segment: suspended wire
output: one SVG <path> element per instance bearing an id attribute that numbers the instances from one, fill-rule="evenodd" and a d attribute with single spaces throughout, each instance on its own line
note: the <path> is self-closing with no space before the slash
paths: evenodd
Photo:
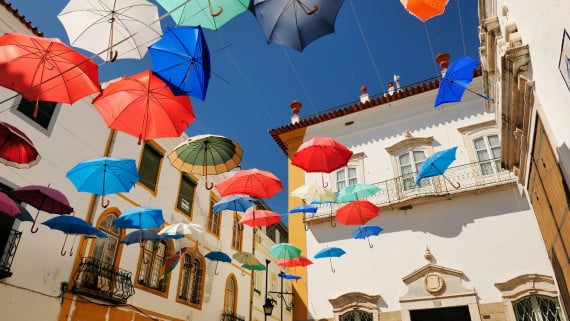
<path id="1" fill-rule="evenodd" d="M 317 113 L 318 111 L 306 88 L 291 59 L 286 50 L 282 47 L 283 54 L 284 54 L 296 78 L 300 86 L 308 100 L 314 112 Z"/>
<path id="2" fill-rule="evenodd" d="M 435 56 L 431 41 L 427 26 L 427 23 L 424 22 L 423 24 L 425 29 L 426 35 L 428 42 L 429 47 L 432 57 L 432 61 L 434 65 L 435 74 L 439 76 L 439 73 L 436 62 L 435 61 Z"/>
<path id="3" fill-rule="evenodd" d="M 467 55 L 467 51 L 465 42 L 465 38 L 464 34 L 462 18 L 460 4 L 460 0 L 457 0 L 456 3 L 457 3 L 459 19 L 460 24 L 460 28 L 462 39 L 463 48 L 464 52 L 464 55 Z"/>

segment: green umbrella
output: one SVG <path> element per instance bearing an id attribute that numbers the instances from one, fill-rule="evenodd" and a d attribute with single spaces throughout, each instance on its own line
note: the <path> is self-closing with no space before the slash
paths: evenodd
<path id="1" fill-rule="evenodd" d="M 199 25 L 205 28 L 216 30 L 239 14 L 248 10 L 250 0 L 193 0 L 189 1 L 180 8 L 176 9 L 186 1 L 184 0 L 156 0 L 166 11 L 172 11 L 171 16 L 178 26 L 195 26 Z"/>
<path id="2" fill-rule="evenodd" d="M 204 175 L 206 178 L 206 188 L 210 190 L 213 186 L 212 182 L 209 186 L 207 175 L 225 173 L 238 166 L 241 161 L 243 152 L 238 143 L 232 140 L 222 136 L 210 135 L 200 135 L 192 137 L 175 147 L 173 151 L 169 153 L 168 157 L 172 165 L 180 171 L 193 174 Z"/>
<path id="3" fill-rule="evenodd" d="M 256 265 L 252 265 L 244 264 L 243 263 L 242 268 L 250 270 L 265 270 L 267 269 L 265 265 L 260 264 Z"/>
<path id="4" fill-rule="evenodd" d="M 338 203 L 348 202 L 364 198 L 375 194 L 381 189 L 377 187 L 369 184 L 355 184 L 353 185 L 349 185 L 343 188 L 340 192 L 338 196 Z"/>
<path id="5" fill-rule="evenodd" d="M 279 259 L 289 259 L 298 258 L 301 254 L 301 249 L 300 249 L 293 245 L 289 243 L 281 243 L 275 245 L 271 247 L 270 251 L 270 254 Z"/>

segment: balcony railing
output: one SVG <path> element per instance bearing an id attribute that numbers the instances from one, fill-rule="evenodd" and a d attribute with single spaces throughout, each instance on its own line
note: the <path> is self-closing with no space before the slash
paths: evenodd
<path id="1" fill-rule="evenodd" d="M 76 273 L 72 292 L 82 294 L 92 297 L 116 303 L 125 303 L 135 292 L 131 278 L 132 273 L 101 261 L 97 259 L 83 257 L 79 267 Z"/>
<path id="2" fill-rule="evenodd" d="M 402 176 L 377 183 L 371 184 L 380 188 L 380 191 L 374 195 L 365 199 L 381 207 L 405 209 L 410 207 L 410 205 L 420 204 L 431 200 L 435 197 L 446 197 L 471 191 L 475 191 L 483 189 L 516 182 L 516 177 L 509 171 L 502 169 L 496 170 L 494 159 L 486 162 L 477 162 L 448 168 L 445 174 L 446 180 L 442 175 L 421 180 L 420 185 L 415 185 L 415 175 Z M 305 214 L 304 221 L 309 224 L 318 222 L 335 215 L 336 210 L 343 204 L 324 204 L 319 206 L 317 213 L 313 214 Z M 458 188 L 453 187 L 458 183 L 460 184 Z"/>
<path id="3" fill-rule="evenodd" d="M 10 270 L 22 233 L 22 232 L 12 229 L 8 237 L 7 241 L 0 258 L 0 278 L 10 277 L 12 274 Z"/>
<path id="4" fill-rule="evenodd" d="M 245 321 L 245 316 L 235 314 L 235 313 L 227 311 L 223 311 L 220 318 L 220 321 Z"/>

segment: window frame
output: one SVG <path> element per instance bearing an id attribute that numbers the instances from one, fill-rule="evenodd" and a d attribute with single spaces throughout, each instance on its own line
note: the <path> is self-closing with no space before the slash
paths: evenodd
<path id="1" fill-rule="evenodd" d="M 557 319 L 560 321 L 564 321 L 563 313 L 561 308 L 560 303 L 557 297 L 552 297 L 544 295 L 534 294 L 529 294 L 515 300 L 511 301 L 512 308 L 514 313 L 514 321 L 525 321 L 517 319 L 516 305 L 522 303 L 522 301 L 530 300 L 531 307 L 531 311 L 533 318 L 537 321 L 549 321 L 543 317 L 542 311 L 538 301 L 538 297 L 549 300 L 555 305 L 557 314 Z"/>
<path id="2" fill-rule="evenodd" d="M 137 288 L 156 295 L 167 298 L 169 294 L 170 279 L 172 272 L 168 274 L 166 278 L 164 287 L 164 291 L 159 290 L 140 282 L 140 279 L 139 279 L 144 258 L 145 251 L 145 247 L 147 242 L 152 242 L 153 244 L 158 242 L 162 242 L 166 245 L 164 258 L 161 264 L 161 268 L 172 256 L 174 247 L 171 240 L 163 240 L 161 241 L 144 241 L 143 246 L 140 247 L 139 259 L 137 265 L 136 280 L 135 278 L 134 286 Z M 152 263 L 154 263 L 154 254 L 149 262 L 143 264 L 149 264 L 149 276 L 152 271 Z M 153 255 L 155 250 L 153 246 Z M 159 281 L 160 284 L 160 278 Z"/>
<path id="3" fill-rule="evenodd" d="M 232 221 L 232 233 L 231 248 L 236 251 L 242 251 L 243 245 L 243 227 L 240 228 L 240 226 L 239 222 L 241 218 L 240 214 L 234 213 Z M 240 247 L 236 246 L 236 242 L 237 236 L 239 236 L 239 246 Z"/>
<path id="4" fill-rule="evenodd" d="M 338 188 L 337 174 L 339 171 L 346 170 L 346 177 L 344 181 L 349 182 L 348 173 L 348 168 L 355 168 L 356 176 L 352 178 L 356 179 L 356 184 L 365 184 L 364 166 L 364 162 L 365 152 L 359 152 L 353 154 L 351 158 L 348 162 L 347 165 L 334 171 L 329 174 L 329 182 L 331 182 L 329 188 L 336 192 L 340 192 L 340 190 L 337 190 Z M 318 181 L 320 182 L 321 178 L 319 177 Z"/>
<path id="5" fill-rule="evenodd" d="M 224 293 L 223 312 L 225 312 L 230 313 L 234 315 L 237 315 L 238 300 L 239 298 L 238 294 L 239 292 L 238 290 L 239 288 L 237 280 L 233 273 L 230 273 L 227 278 L 225 284 L 224 289 Z M 233 308 L 231 311 L 226 309 L 228 302 L 228 285 L 230 280 L 232 280 L 235 287 L 234 289 L 233 296 Z"/>
<path id="6" fill-rule="evenodd" d="M 498 133 L 486 133 L 472 137 L 471 142 L 471 147 L 475 156 L 475 161 L 479 166 L 480 174 L 483 176 L 496 174 L 501 172 L 500 161 L 501 163 L 501 158 L 493 158 L 493 148 L 498 147 L 501 152 L 502 147 L 500 143 L 500 137 Z M 483 139 L 485 146 L 485 150 L 488 154 L 490 158 L 487 160 L 480 161 L 477 152 L 483 150 L 481 149 L 478 150 L 475 144 L 475 140 L 479 139 Z M 481 163 L 489 163 L 493 164 L 492 169 L 492 173 L 484 173 L 481 167 Z M 499 140 L 499 146 L 491 146 L 489 138 L 491 136 L 496 136 Z"/>
<path id="7" fill-rule="evenodd" d="M 174 210 L 179 213 L 191 220 L 193 219 L 193 215 L 194 203 L 196 195 L 196 191 L 198 184 L 198 179 L 196 179 L 193 175 L 186 173 L 181 173 L 181 175 L 179 183 L 178 191 L 176 199 L 174 206 Z M 192 194 L 192 201 L 190 205 L 189 203 L 189 213 L 184 212 L 183 210 L 178 207 L 181 194 L 181 190 L 183 182 L 186 177 L 190 182 L 191 182 L 195 185 L 194 186 Z"/>
<path id="8" fill-rule="evenodd" d="M 140 170 L 144 153 L 145 148 L 148 144 L 156 153 L 160 154 L 160 158 L 158 168 L 156 179 L 155 188 L 153 191 L 150 187 L 146 185 L 140 180 L 136 184 L 140 186 L 151 193 L 154 197 L 157 195 L 159 188 L 158 188 L 160 180 L 162 166 L 164 159 L 166 150 L 161 146 L 153 140 L 147 140 L 144 144 L 140 144 L 142 145 L 139 157 L 137 171 L 140 177 Z"/>
<path id="9" fill-rule="evenodd" d="M 395 155 L 397 166 L 398 175 L 397 175 L 400 179 L 402 187 L 404 192 L 412 190 L 416 188 L 420 188 L 429 186 L 431 184 L 430 180 L 425 179 L 425 178 L 421 180 L 419 185 L 414 183 L 421 167 L 421 166 L 429 156 L 426 150 L 421 148 L 409 148 L 409 149 L 400 153 Z M 416 165 L 420 162 L 416 160 L 415 155 L 416 152 L 422 152 L 425 158 L 422 160 L 420 166 Z M 402 174 L 402 166 L 412 166 L 412 172 L 407 174 Z M 409 164 L 401 165 L 401 156 L 408 155 L 410 160 Z M 412 186 L 405 184 L 404 180 L 411 177 L 404 177 L 404 175 L 411 175 L 413 182 Z"/>
<path id="10" fill-rule="evenodd" d="M 209 201 L 210 201 L 208 211 L 208 215 L 206 223 L 206 231 L 210 234 L 217 238 L 219 241 L 221 233 L 222 217 L 222 211 L 215 213 L 213 211 L 213 205 L 219 201 L 218 197 L 215 194 L 211 193 Z M 211 228 L 212 227 L 210 223 L 213 222 L 214 215 L 216 218 L 217 222 L 216 227 L 217 225 L 217 231 L 213 231 Z M 212 217 L 212 222 L 211 220 Z"/>
<path id="11" fill-rule="evenodd" d="M 40 103 L 44 102 L 49 103 L 55 103 L 54 110 L 49 120 L 48 126 L 44 127 L 36 121 L 34 120 L 32 116 L 27 114 L 20 109 L 20 107 L 24 101 L 30 102 L 20 95 L 18 100 L 16 108 L 12 108 L 12 112 L 18 116 L 18 117 L 37 130 L 50 137 L 61 109 L 61 103 L 44 101 L 40 101 Z M 34 101 L 30 103 L 35 104 Z"/>
<path id="12" fill-rule="evenodd" d="M 198 251 L 194 250 L 195 251 L 188 251 L 182 255 L 180 259 L 181 261 L 187 257 L 190 257 L 191 260 L 199 260 L 202 270 L 200 278 L 199 292 L 199 304 L 193 303 L 189 300 L 187 300 L 180 298 L 180 290 L 182 285 L 183 279 L 183 274 L 185 270 L 184 262 L 180 262 L 180 269 L 179 273 L 178 284 L 176 292 L 176 301 L 182 304 L 201 310 L 203 304 L 205 283 L 206 269 L 206 263 L 204 258 Z M 185 282 L 189 283 L 193 273 L 189 271 L 189 275 L 187 281 Z"/>

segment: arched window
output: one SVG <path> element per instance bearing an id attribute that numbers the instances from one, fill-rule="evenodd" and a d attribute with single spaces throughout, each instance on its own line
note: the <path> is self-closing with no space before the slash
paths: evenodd
<path id="1" fill-rule="evenodd" d="M 237 282 L 234 276 L 230 275 L 227 279 L 225 288 L 224 303 L 224 311 L 233 315 L 236 313 L 237 299 Z"/>
<path id="2" fill-rule="evenodd" d="M 163 279 L 162 268 L 170 257 L 171 253 L 169 245 L 166 241 L 145 241 L 142 249 L 141 247 L 141 257 L 139 261 L 139 265 L 137 281 L 139 285 L 162 292 L 166 292 L 168 276 Z"/>
<path id="3" fill-rule="evenodd" d="M 205 263 L 203 258 L 197 252 L 185 254 L 182 259 L 182 264 L 180 273 L 180 277 L 178 293 L 178 300 L 198 308 L 201 308 L 203 292 L 204 277 L 205 273 L 204 274 Z"/>
<path id="4" fill-rule="evenodd" d="M 530 295 L 513 302 L 513 308 L 515 315 L 517 321 L 561 321 L 560 312 L 560 308 L 556 299 L 550 297 L 538 295 Z"/>
<path id="5" fill-rule="evenodd" d="M 105 264 L 112 265 L 116 262 L 115 261 L 116 253 L 120 236 L 120 229 L 112 225 L 112 223 L 117 217 L 116 213 L 111 213 L 106 215 L 100 223 L 98 228 L 106 234 L 107 234 L 107 238 L 97 238 L 95 244 L 94 250 L 93 251 L 92 258 L 96 259 Z"/>
<path id="6" fill-rule="evenodd" d="M 372 313 L 356 310 L 355 311 L 351 311 L 344 314 L 340 316 L 339 321 L 373 321 L 373 315 Z"/>

